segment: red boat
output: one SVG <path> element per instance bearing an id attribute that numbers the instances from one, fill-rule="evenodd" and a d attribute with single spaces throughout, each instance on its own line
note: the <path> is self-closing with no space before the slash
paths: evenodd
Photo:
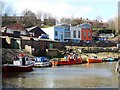
<path id="1" fill-rule="evenodd" d="M 97 58 L 97 56 L 93 56 L 87 59 L 88 64 L 89 63 L 98 63 L 102 62 L 102 59 Z"/>
<path id="2" fill-rule="evenodd" d="M 63 65 L 69 65 L 78 64 L 82 63 L 82 58 L 79 57 L 78 59 L 78 57 L 74 58 L 69 57 L 69 58 L 64 59 L 66 58 L 61 58 L 60 62 L 59 60 L 57 61 L 53 60 L 52 62 L 52 66 Z"/>
<path id="3" fill-rule="evenodd" d="M 4 64 L 3 67 L 3 72 L 26 72 L 34 70 L 33 69 L 33 61 L 31 60 L 29 60 L 29 58 L 23 54 L 19 54 L 18 56 L 14 58 L 13 64 Z"/>

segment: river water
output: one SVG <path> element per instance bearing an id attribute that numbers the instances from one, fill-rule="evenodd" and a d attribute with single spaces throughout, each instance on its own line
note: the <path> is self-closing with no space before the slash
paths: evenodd
<path id="1" fill-rule="evenodd" d="M 4 74 L 3 77 L 3 81 L 7 83 L 9 83 L 20 87 L 29 88 L 118 88 L 118 75 L 115 71 L 116 62 L 103 62 L 101 63 L 83 64 L 75 65 L 59 66 L 55 67 L 39 68 L 34 68 L 34 71 L 30 72 L 14 73 Z"/>

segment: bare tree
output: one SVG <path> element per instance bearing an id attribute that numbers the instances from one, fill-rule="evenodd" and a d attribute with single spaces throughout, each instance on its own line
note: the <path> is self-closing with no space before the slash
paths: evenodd
<path id="1" fill-rule="evenodd" d="M 60 22 L 63 23 L 67 24 L 71 24 L 71 18 L 66 18 L 64 17 L 60 19 Z"/>
<path id="2" fill-rule="evenodd" d="M 43 15 L 43 20 L 47 19 L 52 17 L 51 13 L 47 12 L 44 12 Z"/>
<path id="3" fill-rule="evenodd" d="M 25 9 L 24 11 L 23 9 L 23 13 L 22 11 L 24 18 L 23 23 L 25 27 L 30 27 L 36 25 L 37 21 L 37 16 L 36 18 L 35 12 L 34 14 L 31 10 Z"/>
<path id="4" fill-rule="evenodd" d="M 96 18 L 96 20 L 100 22 L 101 20 L 102 22 L 102 18 L 99 14 Z"/>
<path id="5" fill-rule="evenodd" d="M 0 29 L 2 26 L 2 13 L 3 7 L 3 3 L 4 2 L 0 1 Z"/>
<path id="6" fill-rule="evenodd" d="M 3 5 L 2 15 L 4 16 L 6 14 L 9 16 L 13 16 L 16 12 L 15 8 L 11 5 L 13 4 L 8 4 L 8 6 L 5 2 Z"/>
<path id="7" fill-rule="evenodd" d="M 97 20 L 95 20 L 93 24 L 93 28 L 98 29 L 99 28 L 98 24 L 99 26 L 99 21 Z"/>
<path id="8" fill-rule="evenodd" d="M 0 16 L 4 15 L 3 14 L 3 12 L 5 4 L 4 2 L 0 1 Z"/>
<path id="9" fill-rule="evenodd" d="M 108 25 L 110 29 L 115 30 L 116 28 L 116 24 L 115 26 L 116 22 L 112 19 L 109 19 L 108 21 Z"/>
<path id="10" fill-rule="evenodd" d="M 16 22 L 15 16 L 14 16 L 16 12 L 16 11 L 12 6 L 12 4 L 8 4 L 4 2 L 0 2 L 1 3 L 1 7 L 0 10 L 1 8 L 1 13 L 0 14 L 2 17 L 2 26 L 5 26 Z"/>
<path id="11" fill-rule="evenodd" d="M 38 12 L 37 10 L 37 15 L 36 13 L 37 19 L 41 19 L 42 17 L 43 12 L 39 10 Z"/>

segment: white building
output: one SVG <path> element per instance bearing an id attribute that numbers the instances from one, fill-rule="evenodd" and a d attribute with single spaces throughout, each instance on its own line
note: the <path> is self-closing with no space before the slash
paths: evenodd
<path id="1" fill-rule="evenodd" d="M 74 26 L 76 27 L 71 27 L 70 29 L 71 35 L 70 37 L 72 38 L 70 39 L 76 42 L 80 41 L 81 39 L 81 34 L 80 36 L 81 32 L 80 27 L 78 27 Z"/>
<path id="2" fill-rule="evenodd" d="M 54 27 L 50 27 L 48 28 L 41 28 L 48 36 L 49 34 L 49 39 L 54 40 Z"/>

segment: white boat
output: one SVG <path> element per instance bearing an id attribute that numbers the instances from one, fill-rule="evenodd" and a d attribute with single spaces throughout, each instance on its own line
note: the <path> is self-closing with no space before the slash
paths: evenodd
<path id="1" fill-rule="evenodd" d="M 44 57 L 36 57 L 34 62 L 34 66 L 37 67 L 44 67 L 52 65 L 51 64 L 50 60 L 48 58 Z"/>
<path id="2" fill-rule="evenodd" d="M 13 64 L 4 64 L 3 67 L 3 72 L 23 72 L 32 71 L 33 69 L 33 61 L 28 58 L 25 54 L 20 54 L 14 58 Z"/>

